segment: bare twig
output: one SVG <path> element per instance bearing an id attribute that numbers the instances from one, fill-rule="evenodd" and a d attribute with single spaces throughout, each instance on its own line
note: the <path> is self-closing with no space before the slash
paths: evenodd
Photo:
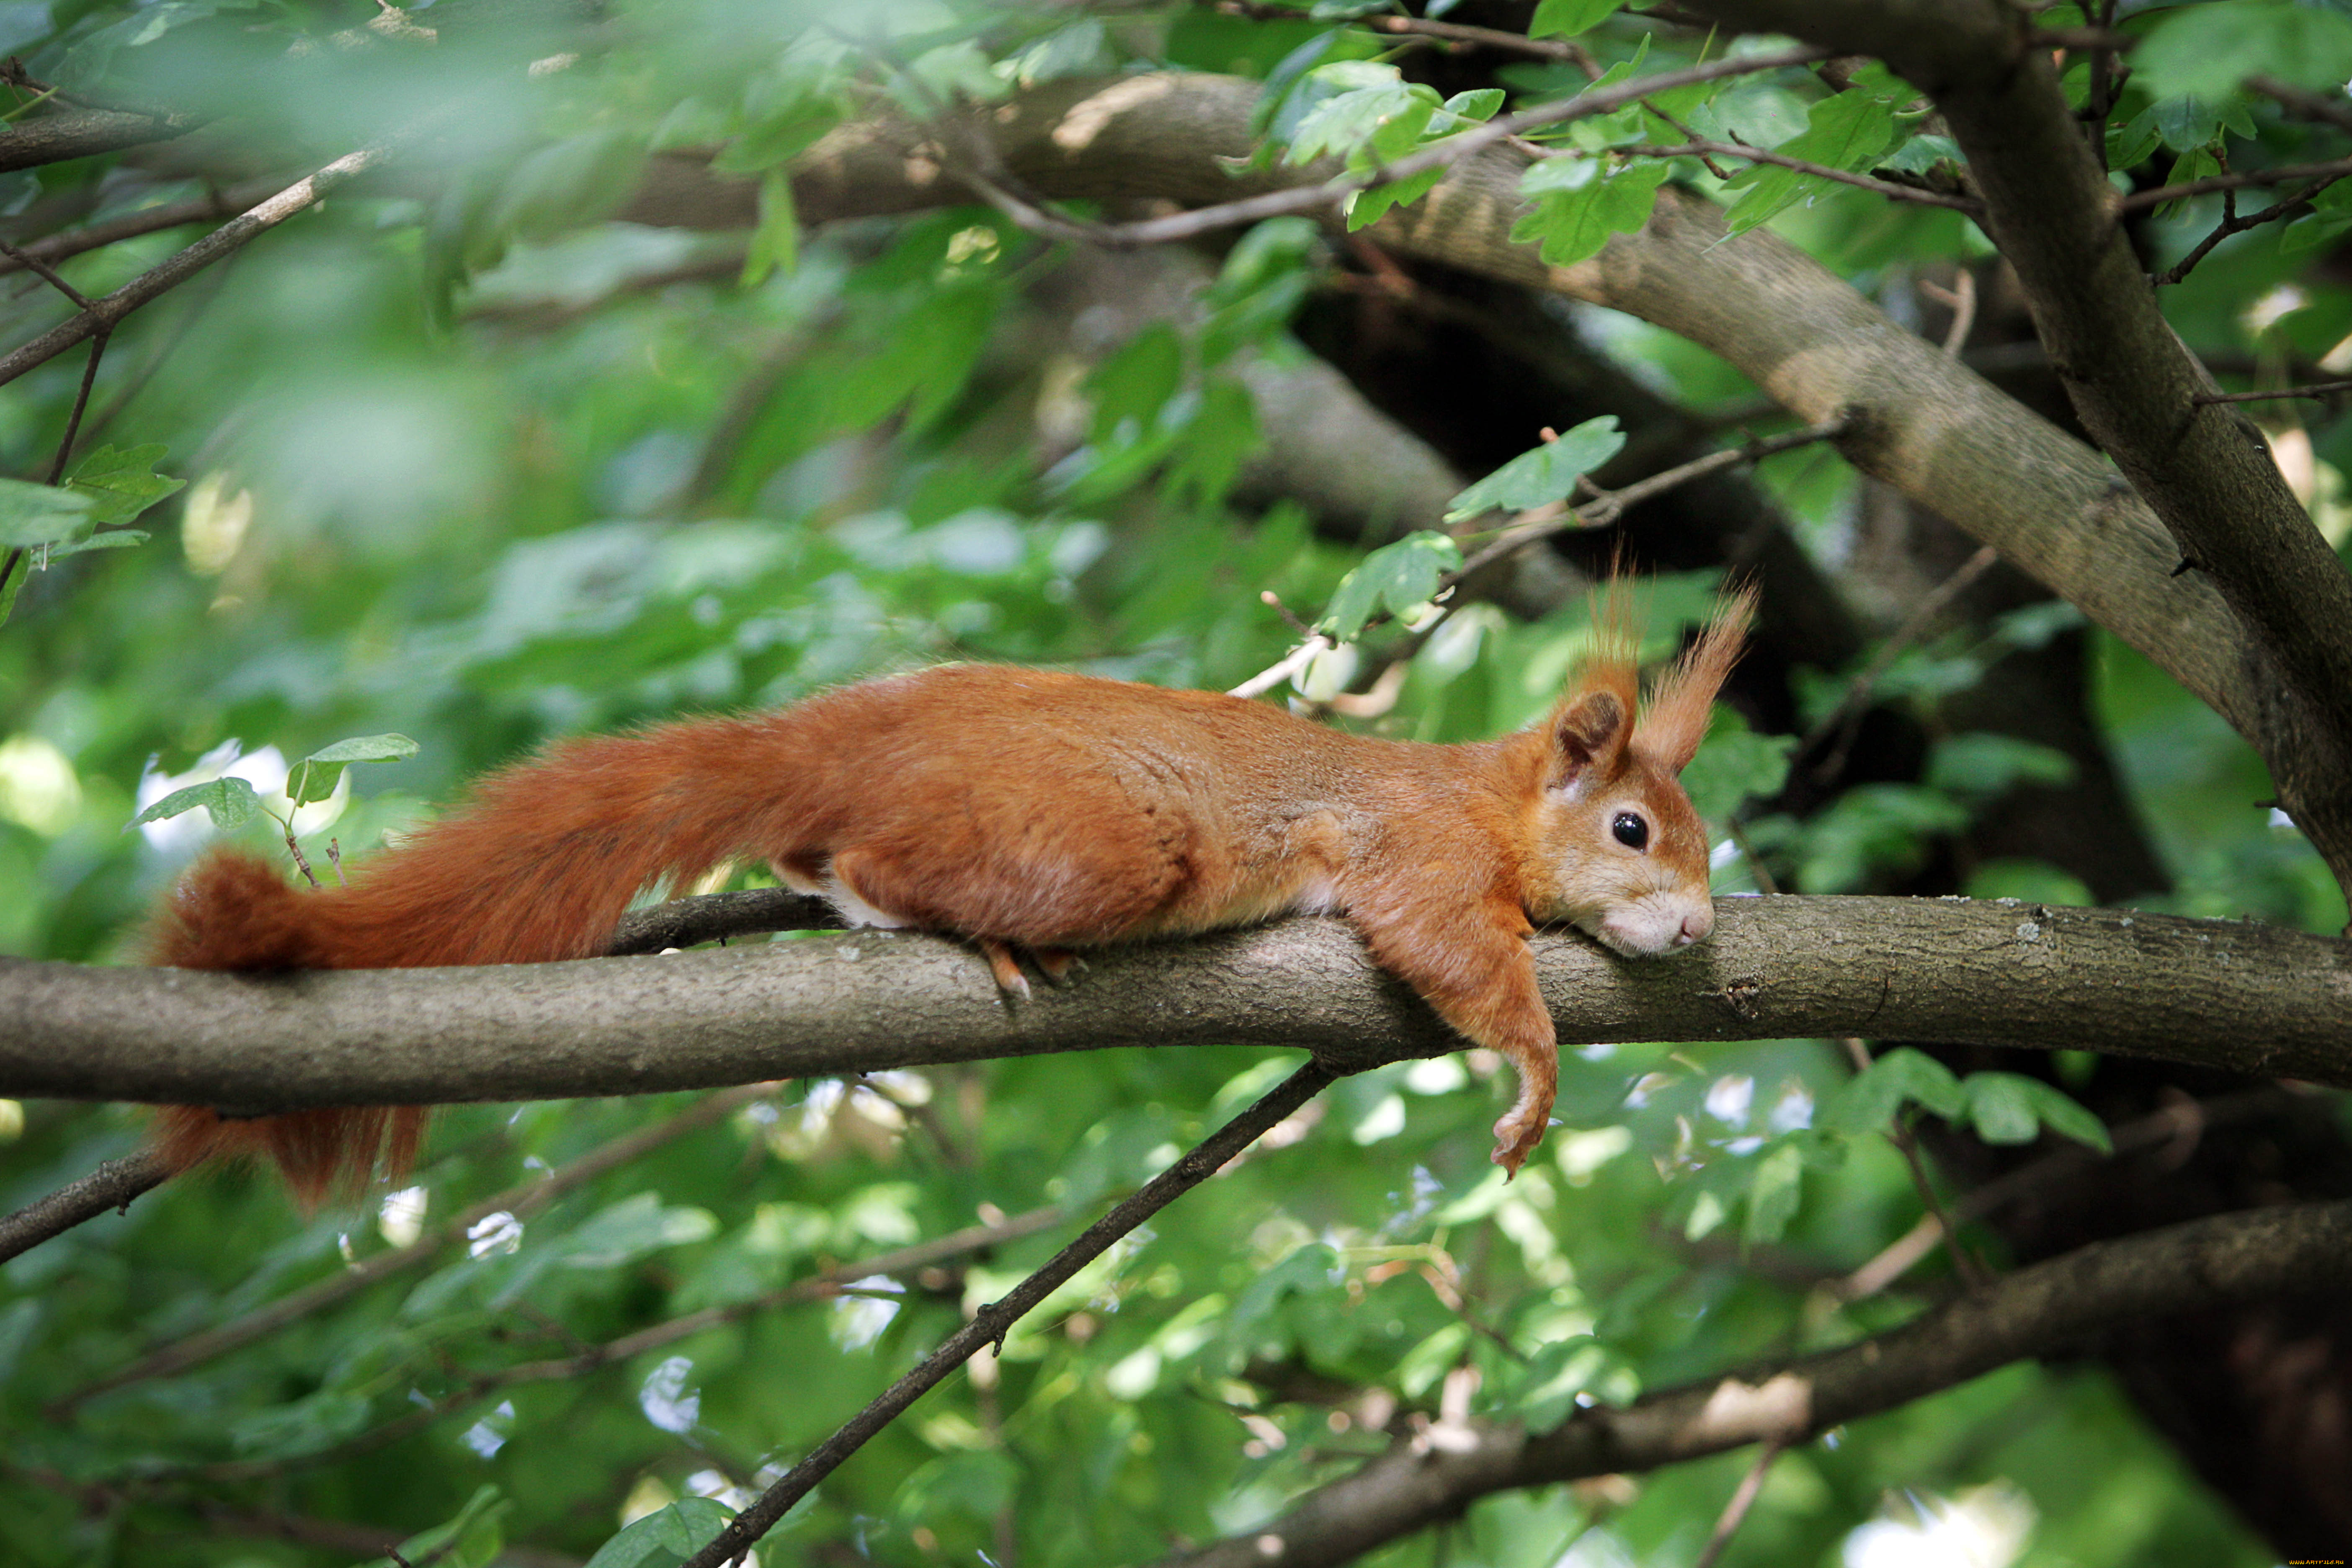
<path id="1" fill-rule="evenodd" d="M 104 1163 L 85 1176 L 0 1219 L 0 1263 L 111 1209 L 125 1210 L 133 1199 L 166 1181 L 172 1173 L 143 1152 Z"/>
<path id="2" fill-rule="evenodd" d="M 1816 771 L 1820 777 L 1832 777 L 1841 771 L 1873 689 L 1901 654 L 1926 634 L 1945 609 L 1998 562 L 1999 553 L 1990 544 L 1979 548 L 1963 564 L 1921 599 L 1901 626 L 1882 643 L 1867 666 L 1853 680 L 1839 703 L 1801 738 L 1794 754 L 1803 756 L 1834 731 L 1840 736 L 1838 742 Z"/>
<path id="3" fill-rule="evenodd" d="M 1982 212 L 1982 204 L 1971 198 L 1885 180 L 1748 145 L 1704 139 L 1695 139 L 1677 145 L 1638 145 L 1609 149 L 1626 155 L 1662 158 L 1687 156 L 1731 157 L 1788 168 L 1796 172 L 1863 189 L 1893 199 L 1948 208 L 1972 214 Z"/>
<path id="4" fill-rule="evenodd" d="M 2198 195 L 2244 188 L 2278 185 L 2306 180 L 2332 181 L 2352 174 L 2352 158 L 2315 163 L 2290 165 L 2210 176 L 2176 185 L 2152 188 L 2118 198 L 2114 206 L 2118 214 L 2142 210 Z"/>
<path id="5" fill-rule="evenodd" d="M 1720 470 L 1844 435 L 1850 421 L 1843 416 L 1781 435 L 1750 440 L 1672 468 L 1614 490 L 1588 486 L 1589 500 L 1571 512 L 1517 523 L 1465 561 L 1449 581 L 1457 582 L 1507 554 L 1559 533 L 1610 526 L 1632 508 L 1675 488 Z"/>
<path id="6" fill-rule="evenodd" d="M 0 241 L 0 253 L 21 268 L 30 269 L 68 297 L 77 307 L 88 309 L 92 303 L 41 258 L 5 241 Z"/>
<path id="7" fill-rule="evenodd" d="M 1333 1080 L 1333 1071 L 1312 1060 L 1108 1213 L 1002 1300 L 984 1308 L 927 1358 L 796 1465 L 684 1564 L 686 1568 L 718 1568 L 742 1556 L 808 1491 L 919 1397 L 985 1345 L 1001 1342 L 1013 1322 L 1089 1262 L 1184 1192 L 1199 1184 Z"/>
<path id="8" fill-rule="evenodd" d="M 2285 399 L 2325 399 L 2352 391 L 2352 380 L 2338 380 L 2272 390 L 2228 394 L 2213 393 L 2197 395 L 2190 400 L 2197 405 L 2234 404 Z"/>
<path id="9" fill-rule="evenodd" d="M 110 334 L 110 328 L 93 335 L 84 372 L 46 483 L 57 486 L 64 476 L 94 384 L 95 376 Z"/>
<path id="10" fill-rule="evenodd" d="M 2244 85 L 2274 100 L 2302 117 L 2322 121 L 2352 133 L 2352 104 L 2347 104 L 2340 95 L 2317 94 L 2264 75 L 2256 75 L 2247 79 Z"/>
<path id="11" fill-rule="evenodd" d="M 112 329 L 121 320 L 261 234 L 322 199 L 331 189 L 383 162 L 390 153 L 389 142 L 344 155 L 253 207 L 45 333 L 0 358 L 0 384 L 7 383 L 87 339 Z"/>
<path id="12" fill-rule="evenodd" d="M 2234 207 L 2234 192 L 2227 193 L 2224 218 L 2174 266 L 2150 278 L 2151 286 L 2163 287 L 2179 283 L 2223 240 L 2272 221 L 2293 215 L 2322 189 L 2334 183 L 2338 176 L 2315 181 L 2311 185 L 2254 214 L 2240 216 Z M 2210 400 L 2200 397 L 2192 401 L 2202 402 Z"/>
<path id="13" fill-rule="evenodd" d="M 1711 1568 L 1742 1523 L 1773 1462 L 1782 1450 L 1781 1443 L 1768 1438 L 1759 1446 L 1759 1451 L 1719 1517 L 1706 1545 L 1693 1564 L 1693 1568 Z"/>
<path id="14" fill-rule="evenodd" d="M 1950 309 L 1953 314 L 1941 346 L 1947 358 L 1958 359 L 1961 354 L 1975 322 L 1979 296 L 1975 275 L 1964 267 L 1958 271 L 1953 288 L 1948 289 L 1930 281 L 1921 280 L 1920 290 Z"/>
<path id="15" fill-rule="evenodd" d="M 248 181 L 224 191 L 212 191 L 202 196 L 141 209 L 109 220 L 28 242 L 12 250 L 0 251 L 0 277 L 23 268 L 33 258 L 53 262 L 147 234 L 199 222 L 216 222 L 240 213 L 287 186 L 286 177 Z"/>

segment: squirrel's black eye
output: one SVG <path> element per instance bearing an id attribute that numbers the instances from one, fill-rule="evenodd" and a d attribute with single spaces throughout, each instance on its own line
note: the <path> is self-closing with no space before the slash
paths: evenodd
<path id="1" fill-rule="evenodd" d="M 1631 812 L 1620 812 L 1613 816 L 1611 826 L 1613 837 L 1622 844 L 1637 851 L 1645 848 L 1649 837 L 1649 825 L 1639 816 Z"/>

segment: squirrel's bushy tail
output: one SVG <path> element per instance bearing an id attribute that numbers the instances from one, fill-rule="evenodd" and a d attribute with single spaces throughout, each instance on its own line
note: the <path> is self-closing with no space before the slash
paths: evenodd
<path id="1" fill-rule="evenodd" d="M 747 720 L 709 720 L 562 744 L 540 758 L 488 776 L 467 805 L 353 870 L 349 886 L 296 889 L 267 860 L 246 850 L 215 849 L 194 865 L 163 902 L 150 940 L 150 962 L 185 968 L 246 971 L 479 964 L 579 959 L 600 952 L 636 891 L 653 882 L 678 884 L 776 837 L 778 817 L 794 811 L 790 714 Z M 336 1189 L 362 1187 L 380 1163 L 395 1178 L 412 1163 L 426 1112 L 417 1108 L 321 1108 L 246 1119 L 191 1106 L 162 1110 L 153 1133 L 156 1155 L 176 1170 L 216 1157 L 257 1156 L 274 1160 L 306 1206 Z"/>

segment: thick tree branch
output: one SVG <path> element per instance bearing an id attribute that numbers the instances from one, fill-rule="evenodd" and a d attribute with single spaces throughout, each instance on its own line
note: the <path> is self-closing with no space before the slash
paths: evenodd
<path id="1" fill-rule="evenodd" d="M 1021 1003 L 1001 1000 L 978 953 L 938 938 L 863 931 L 660 957 L 465 969 L 300 973 L 266 976 L 0 961 L 0 1095 L 144 1100 L 260 1110 L 327 1103 L 419 1103 L 635 1093 L 1074 1050 L 1220 1043 L 1303 1048 L 1344 1069 L 1442 1053 L 1460 1045 L 1406 987 L 1379 971 L 1339 921 L 1310 919 L 1184 942 L 1097 951 L 1078 984 Z M 1623 962 L 1576 935 L 1540 934 L 1534 942 L 1547 996 L 1566 1041 L 1857 1036 L 2102 1050 L 2352 1086 L 2352 944 L 2256 924 L 1969 900 L 1783 898 L 1722 900 L 1714 940 L 1674 959 Z"/>
<path id="2" fill-rule="evenodd" d="M 2211 580 L 2246 630 L 2241 646 L 2269 675 L 2252 728 L 2237 721 L 2271 768 L 2284 804 L 2347 889 L 2352 889 L 2352 579 L 2308 519 L 2252 424 L 2231 409 L 2197 402 L 2217 389 L 2167 321 L 2116 215 L 2114 195 L 2067 102 L 2047 54 L 2030 46 L 2026 14 L 1993 0 L 1712 0 L 1705 8 L 1736 26 L 1783 32 L 1879 58 L 1936 98 L 1987 206 L 1987 225 L 2021 281 L 2041 336 L 2085 427 L 2163 521 L 2185 561 Z"/>
<path id="3" fill-rule="evenodd" d="M 1167 1562 L 1173 1568 L 1306 1568 L 1346 1563 L 1374 1548 L 1454 1517 L 1486 1494 L 1616 1472 L 1639 1472 L 1760 1441 L 1786 1445 L 1955 1385 L 2020 1358 L 2065 1349 L 2114 1323 L 2283 1295 L 2339 1292 L 2352 1284 L 2352 1203 L 2272 1208 L 2214 1217 L 2090 1247 L 2010 1276 L 1897 1329 L 1841 1349 L 1653 1394 L 1622 1410 L 1589 1409 L 1541 1436 L 1504 1422 L 1466 1422 L 1444 1446 L 1401 1445 L 1347 1477 L 1308 1493 L 1276 1521 Z"/>

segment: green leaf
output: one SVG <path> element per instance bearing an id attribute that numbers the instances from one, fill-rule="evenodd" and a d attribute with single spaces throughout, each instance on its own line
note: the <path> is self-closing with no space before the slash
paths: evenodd
<path id="1" fill-rule="evenodd" d="M 1579 1395 L 1589 1394 L 1605 1378 L 1622 1370 L 1622 1360 L 1594 1337 L 1580 1335 L 1547 1342 L 1538 1348 L 1524 1368 L 1507 1408 L 1523 1421 L 1529 1432 L 1539 1435 L 1553 1430 L 1579 1408 Z"/>
<path id="2" fill-rule="evenodd" d="M 350 763 L 401 760 L 417 753 L 418 742 L 400 733 L 385 733 L 342 740 L 307 756 L 289 772 L 287 787 L 288 797 L 297 805 L 325 799 L 333 793 L 344 765 Z"/>
<path id="3" fill-rule="evenodd" d="M 1798 1211 L 1801 1197 L 1801 1178 L 1805 1162 L 1801 1151 L 1785 1142 L 1770 1150 L 1759 1163 L 1748 1192 L 1748 1212 L 1742 1237 L 1750 1244 L 1777 1241 Z"/>
<path id="4" fill-rule="evenodd" d="M 1448 172 L 1441 167 L 1358 192 L 1349 199 L 1345 209 L 1348 231 L 1356 232 L 1372 224 L 1394 207 L 1407 205 L 1425 195 Z"/>
<path id="5" fill-rule="evenodd" d="M 1304 165 L 1324 155 L 1347 156 L 1368 145 L 1382 128 L 1401 116 L 1414 115 L 1413 137 L 1439 101 L 1433 89 L 1398 79 L 1396 68 L 1360 61 L 1342 61 L 1317 68 L 1317 80 L 1347 89 L 1318 102 L 1305 115 L 1292 133 L 1286 162 Z"/>
<path id="6" fill-rule="evenodd" d="M 2011 736 L 1989 732 L 1966 732 L 1938 740 L 1931 752 L 1924 781 L 1932 787 L 1983 800 L 2000 795 L 2018 785 L 2031 784 L 2060 788 L 2072 782 L 2077 769 L 2072 757 L 2053 748 Z"/>
<path id="7" fill-rule="evenodd" d="M 96 500 L 89 493 L 11 479 L 0 479 L 0 548 L 26 547 L 78 537 L 95 523 Z"/>
<path id="8" fill-rule="evenodd" d="M 1455 496 L 1444 516 L 1448 522 L 1460 522 L 1494 510 L 1517 511 L 1569 498 L 1581 477 L 1607 461 L 1622 447 L 1625 438 L 1613 414 L 1591 419 L 1508 462 Z"/>
<path id="9" fill-rule="evenodd" d="M 1822 1129 L 1856 1133 L 1885 1131 L 1906 1103 L 1915 1103 L 1948 1120 L 1960 1117 L 1968 1100 L 1955 1076 L 1939 1062 L 1906 1046 L 1884 1054 L 1829 1098 L 1822 1106 L 1817 1122 Z"/>
<path id="10" fill-rule="evenodd" d="M 1444 534 L 1423 530 L 1372 552 L 1343 579 L 1318 628 L 1337 643 L 1352 639 L 1381 607 L 1399 614 L 1430 600 L 1444 574 L 1461 566 L 1460 547 Z"/>
<path id="11" fill-rule="evenodd" d="M 133 529 L 122 529 L 91 535 L 80 540 L 50 544 L 43 548 L 50 560 L 89 552 L 131 548 L 146 542 L 152 537 L 148 531 Z"/>
<path id="12" fill-rule="evenodd" d="M 2158 19 L 2131 55 L 2135 83 L 2160 100 L 2190 93 L 2214 100 L 2234 94 L 2250 75 L 2270 75 L 2314 89 L 2336 89 L 2352 75 L 2352 19 L 2329 6 L 2296 5 L 2290 0 L 2216 0 L 2212 3 L 2176 7 Z"/>
<path id="13" fill-rule="evenodd" d="M 1602 172 L 1599 159 L 1549 159 L 1532 167 L 1522 180 L 1523 195 L 1550 189 L 1512 229 L 1513 242 L 1537 241 L 1542 258 L 1550 265 L 1568 266 L 1600 253 L 1612 234 L 1637 230 L 1649 219 L 1658 188 L 1672 172 L 1668 161 L 1655 159 L 1634 162 Z M 1554 164 L 1583 165 L 1595 172 L 1580 175 L 1549 173 Z"/>
<path id="14" fill-rule="evenodd" d="M 1807 130 L 1775 149 L 1787 155 L 1846 172 L 1870 165 L 1892 143 L 1897 129 L 1892 103 L 1861 91 L 1845 91 L 1817 102 L 1810 111 Z M 1803 197 L 1832 184 L 1818 176 L 1786 168 L 1759 163 L 1735 176 L 1727 184 L 1741 193 L 1727 211 L 1727 221 L 1733 235 L 1755 227 Z"/>
<path id="15" fill-rule="evenodd" d="M 487 1483 L 479 1486 L 456 1517 L 410 1537 L 400 1544 L 400 1561 L 414 1564 L 430 1563 L 448 1568 L 488 1568 L 504 1551 L 503 1522 L 513 1507 L 496 1486 Z M 390 1566 L 395 1561 L 389 1556 L 377 1560 Z"/>
<path id="16" fill-rule="evenodd" d="M 128 523 L 157 501 L 185 487 L 186 481 L 152 473 L 153 464 L 167 454 L 163 444 L 150 444 L 123 450 L 106 444 L 83 458 L 65 482 L 68 489 L 90 499 L 92 521 L 100 527 Z"/>
<path id="17" fill-rule="evenodd" d="M 762 176 L 758 200 L 759 220 L 751 238 L 739 282 L 743 289 L 756 287 L 778 268 L 790 275 L 796 268 L 798 258 L 798 223 L 789 178 L 783 168 L 772 168 Z"/>
<path id="18" fill-rule="evenodd" d="M 2112 1142 L 2103 1122 L 2092 1112 L 2052 1085 L 2038 1079 L 2006 1072 L 1986 1071 L 1970 1074 L 1960 1085 L 1967 1099 L 1967 1116 L 1985 1142 L 1999 1144 L 2019 1144 L 2032 1142 L 2043 1127 L 2104 1152 L 2112 1152 Z"/>
<path id="19" fill-rule="evenodd" d="M 1094 405 L 1089 438 L 1098 445 L 1119 439 L 1131 439 L 1150 432 L 1162 408 L 1181 386 L 1184 364 L 1183 342 L 1171 324 L 1162 321 L 1150 324 L 1098 364 L 1086 381 L 1086 390 Z M 1136 429 L 1122 436 L 1120 426 L 1131 421 Z"/>
<path id="20" fill-rule="evenodd" d="M 717 1537 L 732 1516 L 730 1510 L 713 1500 L 689 1496 L 634 1521 L 612 1537 L 590 1558 L 584 1568 L 677 1568 Z"/>
<path id="21" fill-rule="evenodd" d="M 1748 798 L 1777 795 L 1784 785 L 1797 736 L 1757 733 L 1734 710 L 1724 708 L 1700 751 L 1679 777 L 1701 819 L 1713 823 L 1725 823 Z"/>
<path id="22" fill-rule="evenodd" d="M 124 829 L 167 819 L 201 806 L 207 808 L 215 827 L 225 832 L 241 826 L 259 810 L 258 796 L 249 782 L 236 776 L 225 776 L 173 792 L 144 809 Z"/>
<path id="23" fill-rule="evenodd" d="M 1490 120 L 1502 106 L 1506 99 L 1506 92 L 1500 89 L 1482 89 L 1464 91 L 1446 99 L 1443 107 L 1445 112 L 1464 120 L 1482 123 Z"/>
<path id="24" fill-rule="evenodd" d="M 1578 35 L 1596 26 L 1619 10 L 1622 0 L 1540 0 L 1526 34 L 1530 38 Z"/>

